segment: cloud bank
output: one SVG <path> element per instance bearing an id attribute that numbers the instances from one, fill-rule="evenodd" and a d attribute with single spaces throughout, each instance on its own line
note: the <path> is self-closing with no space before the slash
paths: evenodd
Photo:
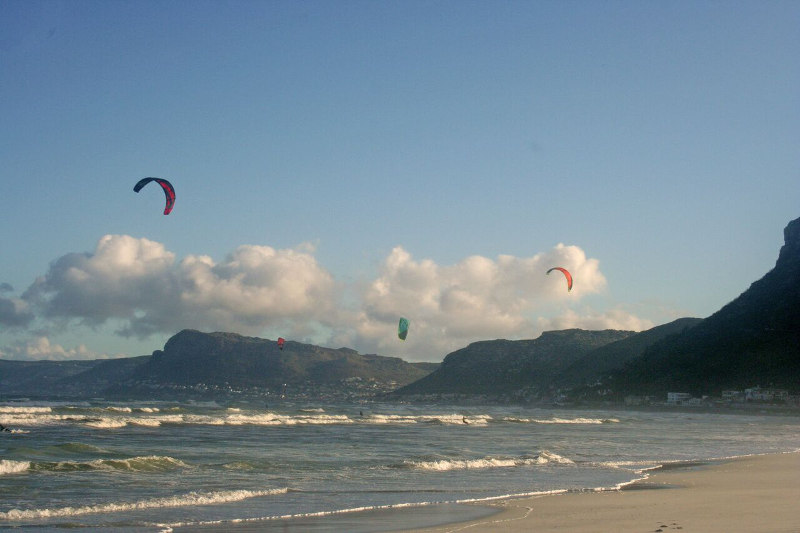
<path id="1" fill-rule="evenodd" d="M 0 358 L 16 360 L 50 360 L 55 361 L 89 359 L 105 359 L 113 357 L 106 354 L 102 354 L 91 351 L 86 346 L 82 344 L 75 348 L 68 349 L 56 343 L 52 343 L 47 337 L 40 336 L 25 342 L 20 342 L 0 350 Z M 118 353 L 117 357 L 122 356 Z"/>
<path id="2" fill-rule="evenodd" d="M 477 340 L 500 338 L 536 338 L 543 330 L 576 327 L 591 329 L 644 329 L 653 325 L 619 309 L 599 314 L 576 308 L 583 296 L 604 291 L 607 284 L 596 259 L 590 258 L 577 246 L 559 245 L 530 257 L 499 256 L 495 259 L 479 256 L 468 257 L 453 265 L 440 265 L 429 259 L 416 259 L 399 245 L 383 260 L 376 278 L 345 287 L 335 281 L 333 275 L 318 263 L 310 246 L 279 250 L 268 246 L 241 245 L 218 263 L 206 255 L 190 255 L 180 260 L 161 243 L 125 235 L 105 235 L 92 252 L 63 255 L 17 299 L 0 298 L 0 323 L 24 327 L 35 320 L 41 330 L 78 324 L 96 329 L 114 324 L 119 335 L 146 338 L 153 334 L 172 334 L 184 328 L 261 335 L 266 331 L 279 331 L 285 337 L 334 346 L 351 346 L 362 352 L 401 356 L 408 360 L 440 360 L 446 353 Z M 565 266 L 575 277 L 574 289 L 568 293 L 562 274 L 543 275 L 552 266 Z M 404 343 L 396 338 L 397 321 L 401 315 L 411 320 L 411 333 Z M 32 347 L 27 356 L 34 357 L 36 352 Z M 51 348 L 49 353 L 68 353 Z M 343 298 L 345 291 L 356 298 Z"/>

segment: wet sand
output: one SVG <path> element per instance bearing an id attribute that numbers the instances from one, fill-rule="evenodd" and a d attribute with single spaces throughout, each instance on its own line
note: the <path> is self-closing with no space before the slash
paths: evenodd
<path id="1" fill-rule="evenodd" d="M 648 479 L 617 491 L 570 493 L 505 500 L 488 504 L 501 510 L 498 514 L 469 521 L 421 529 L 406 529 L 406 533 L 452 533 L 565 532 L 574 533 L 624 532 L 638 533 L 659 532 L 706 533 L 800 533 L 800 453 L 792 453 L 741 458 L 710 465 L 689 465 L 652 471 Z"/>

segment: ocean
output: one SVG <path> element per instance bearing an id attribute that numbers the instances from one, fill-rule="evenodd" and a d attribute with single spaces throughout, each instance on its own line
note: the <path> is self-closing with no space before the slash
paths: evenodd
<path id="1" fill-rule="evenodd" d="M 549 409 L 508 406 L 457 406 L 366 403 L 357 404 L 277 403 L 267 406 L 250 403 L 152 402 L 113 403 L 99 400 L 87 402 L 0 402 L 0 422 L 12 431 L 0 433 L 0 530 L 58 531 L 73 528 L 128 532 L 227 530 L 245 525 L 265 531 L 298 532 L 374 532 L 473 518 L 489 512 L 487 508 L 464 503 L 487 501 L 505 496 L 618 488 L 644 477 L 656 466 L 684 462 L 703 462 L 748 455 L 800 450 L 800 417 L 783 415 L 725 414 L 700 412 Z M 397 513 L 408 507 L 416 508 L 399 523 Z"/>

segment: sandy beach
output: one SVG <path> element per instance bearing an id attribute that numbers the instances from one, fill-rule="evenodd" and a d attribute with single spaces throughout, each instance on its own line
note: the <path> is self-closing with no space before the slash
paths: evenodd
<path id="1" fill-rule="evenodd" d="M 586 493 L 571 493 L 503 500 L 492 504 L 500 509 L 499 513 L 483 519 L 422 529 L 407 530 L 407 533 L 491 533 L 524 531 L 540 533 L 553 532 L 587 533 L 602 532 L 634 532 L 639 533 L 680 531 L 684 533 L 800 533 L 800 453 L 748 457 L 725 461 L 720 464 L 669 468 L 653 471 L 647 479 L 623 490 Z"/>

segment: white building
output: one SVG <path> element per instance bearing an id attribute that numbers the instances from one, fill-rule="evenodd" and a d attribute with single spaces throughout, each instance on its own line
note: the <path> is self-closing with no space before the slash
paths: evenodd
<path id="1" fill-rule="evenodd" d="M 676 392 L 667 392 L 667 403 L 671 405 L 680 405 L 692 399 L 692 395 L 690 393 Z"/>
<path id="2" fill-rule="evenodd" d="M 741 402 L 745 400 L 745 396 L 744 392 L 736 390 L 726 390 L 722 392 L 722 400 L 729 402 Z"/>
<path id="3" fill-rule="evenodd" d="M 745 389 L 745 397 L 747 401 L 763 401 L 768 402 L 779 401 L 786 402 L 789 398 L 788 391 L 781 389 L 763 389 L 758 386 L 753 388 Z"/>

